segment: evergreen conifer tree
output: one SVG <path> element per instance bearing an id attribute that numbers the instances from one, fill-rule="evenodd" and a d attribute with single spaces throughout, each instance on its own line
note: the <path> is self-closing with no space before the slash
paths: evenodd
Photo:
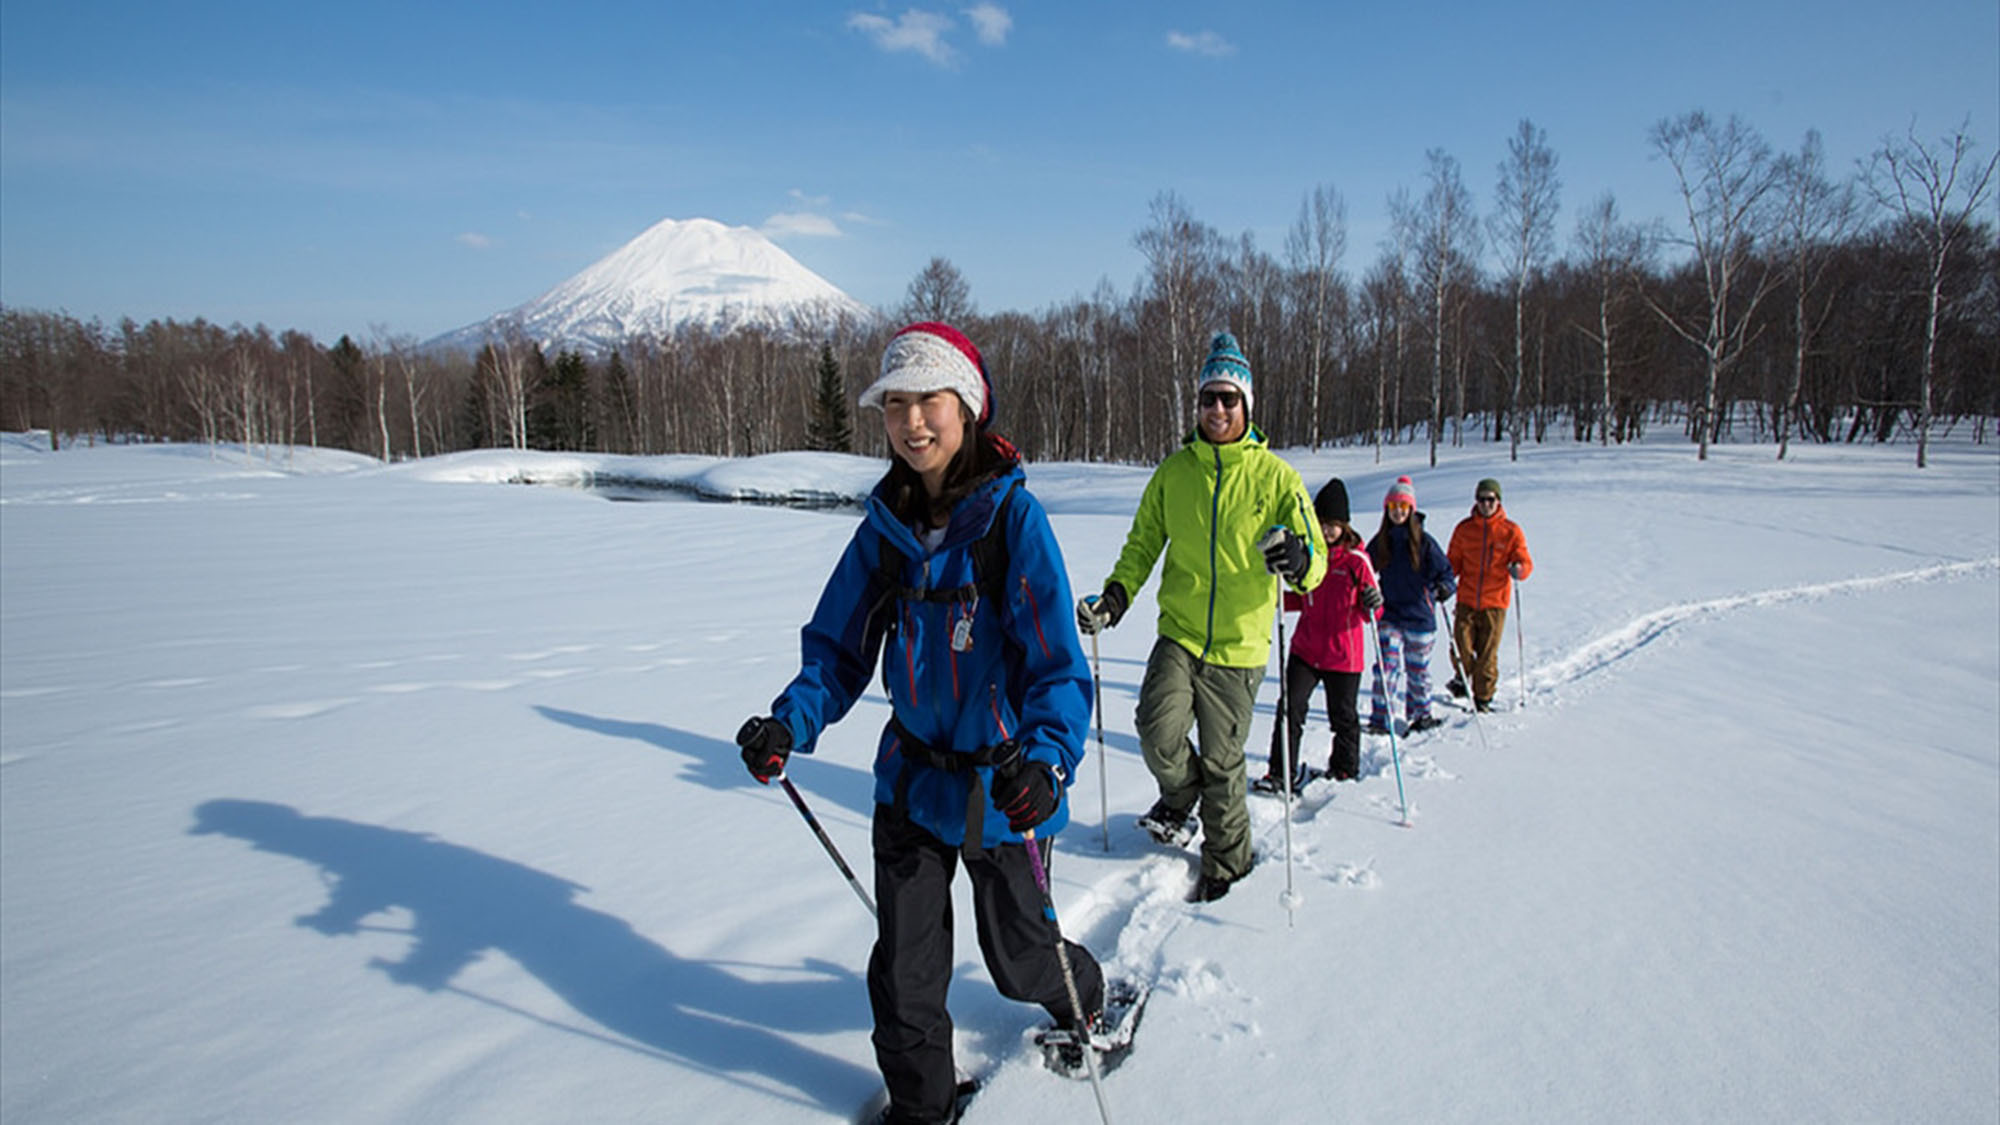
<path id="1" fill-rule="evenodd" d="M 833 354 L 829 343 L 823 343 L 816 371 L 816 389 L 808 430 L 808 445 L 815 451 L 852 452 L 852 432 L 850 427 L 845 388 L 839 365 Z"/>

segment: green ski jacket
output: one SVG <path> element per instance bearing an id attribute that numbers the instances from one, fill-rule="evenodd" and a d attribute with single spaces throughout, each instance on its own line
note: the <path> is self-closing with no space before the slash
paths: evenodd
<path id="1" fill-rule="evenodd" d="M 1269 450 L 1263 434 L 1253 425 L 1242 439 L 1226 445 L 1211 444 L 1195 432 L 1155 470 L 1143 494 L 1125 544 L 1109 579 L 1135 596 L 1165 550 L 1159 595 L 1159 633 L 1174 640 L 1203 662 L 1228 667 L 1259 667 L 1268 662 L 1278 588 L 1256 545 L 1270 527 L 1284 526 L 1308 541 L 1309 567 L 1297 589 L 1302 593 L 1317 587 L 1326 570 L 1326 547 L 1311 500 L 1297 471 Z"/>

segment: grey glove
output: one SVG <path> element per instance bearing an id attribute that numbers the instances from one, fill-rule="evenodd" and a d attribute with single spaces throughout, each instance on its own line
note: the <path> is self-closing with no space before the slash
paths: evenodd
<path id="1" fill-rule="evenodd" d="M 1258 550 L 1263 554 L 1267 571 L 1281 576 L 1296 586 L 1303 578 L 1307 570 L 1309 558 L 1309 547 L 1305 541 L 1287 528 L 1272 527 L 1257 544 Z"/>
<path id="2" fill-rule="evenodd" d="M 1385 602 L 1379 586 L 1364 586 L 1360 592 L 1360 599 L 1363 606 L 1371 611 L 1380 609 Z"/>
<path id="3" fill-rule="evenodd" d="M 1116 626 L 1129 606 L 1129 597 L 1120 583 L 1108 583 L 1101 594 L 1081 598 L 1076 605 L 1076 618 L 1079 631 L 1086 636 L 1093 635 L 1104 629 Z"/>

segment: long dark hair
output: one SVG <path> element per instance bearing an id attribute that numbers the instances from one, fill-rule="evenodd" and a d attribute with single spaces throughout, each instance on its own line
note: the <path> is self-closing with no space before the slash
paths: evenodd
<path id="1" fill-rule="evenodd" d="M 960 416 L 965 428 L 965 439 L 946 467 L 940 496 L 931 498 L 920 475 L 892 450 L 890 466 L 878 487 L 887 506 L 897 519 L 917 529 L 944 526 L 956 505 L 982 483 L 1011 466 L 1020 457 L 1010 442 L 996 433 L 988 434 L 961 402 Z"/>
<path id="2" fill-rule="evenodd" d="M 1423 565 L 1424 516 L 1413 508 L 1405 525 L 1409 534 L 1408 552 L 1412 571 L 1421 574 Z M 1367 551 L 1378 570 L 1386 569 L 1389 559 L 1389 546 L 1387 537 L 1394 525 L 1385 508 L 1381 523 L 1376 534 L 1368 543 Z"/>

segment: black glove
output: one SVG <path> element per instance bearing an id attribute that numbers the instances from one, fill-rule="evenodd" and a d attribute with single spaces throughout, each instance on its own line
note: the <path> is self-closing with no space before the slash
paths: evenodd
<path id="1" fill-rule="evenodd" d="M 1431 590 L 1434 601 L 1440 604 L 1447 602 L 1455 595 L 1455 589 L 1452 585 L 1440 584 Z"/>
<path id="2" fill-rule="evenodd" d="M 1380 609 L 1385 602 L 1379 586 L 1364 586 L 1360 592 L 1360 601 L 1365 608 L 1372 611 Z"/>
<path id="3" fill-rule="evenodd" d="M 1307 571 L 1309 555 L 1308 543 L 1288 529 L 1273 526 L 1257 544 L 1264 557 L 1267 572 L 1280 575 L 1295 586 L 1302 581 Z"/>
<path id="4" fill-rule="evenodd" d="M 771 717 L 759 716 L 747 720 L 736 735 L 736 742 L 741 748 L 741 756 L 751 775 L 762 784 L 768 784 L 771 779 L 783 773 L 792 747 L 792 736 L 787 726 Z"/>
<path id="5" fill-rule="evenodd" d="M 1108 583 L 1101 594 L 1080 599 L 1076 608 L 1078 629 L 1086 636 L 1093 635 L 1103 629 L 1116 626 L 1129 606 L 1129 598 L 1121 583 Z"/>
<path id="6" fill-rule="evenodd" d="M 1024 833 L 1048 821 L 1060 806 L 1060 793 L 1054 770 L 1044 763 L 1031 761 L 1018 753 L 995 770 L 991 792 L 995 806 L 1006 815 L 1012 832 Z"/>

